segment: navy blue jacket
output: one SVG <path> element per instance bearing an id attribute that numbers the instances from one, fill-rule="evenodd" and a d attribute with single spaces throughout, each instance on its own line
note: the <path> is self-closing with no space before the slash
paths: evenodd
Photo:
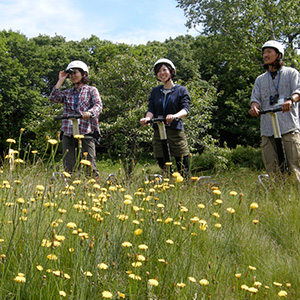
<path id="1" fill-rule="evenodd" d="M 163 84 L 152 89 L 150 96 L 148 100 L 148 112 L 151 112 L 154 116 L 154 118 L 161 116 L 165 117 L 169 114 L 175 114 L 184 108 L 189 113 L 190 105 L 190 97 L 188 92 L 186 88 L 180 85 L 175 85 L 167 96 L 167 102 L 164 109 L 163 104 L 164 95 L 162 91 L 163 89 Z M 183 124 L 183 120 L 179 119 L 178 121 L 174 120 L 169 124 L 169 127 L 180 130 L 184 130 Z"/>

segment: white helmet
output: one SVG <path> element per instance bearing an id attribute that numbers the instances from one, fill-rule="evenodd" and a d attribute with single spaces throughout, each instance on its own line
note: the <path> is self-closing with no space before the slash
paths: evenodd
<path id="1" fill-rule="evenodd" d="M 266 42 L 262 47 L 262 51 L 266 48 L 273 48 L 277 50 L 278 52 L 282 54 L 282 60 L 284 56 L 284 48 L 282 44 L 277 41 L 273 40 L 270 40 Z"/>
<path id="2" fill-rule="evenodd" d="M 155 73 L 155 69 L 158 64 L 166 64 L 170 66 L 171 66 L 172 69 L 174 69 L 174 76 L 176 71 L 176 70 L 175 66 L 172 61 L 166 58 L 162 58 L 158 60 L 157 60 L 155 64 L 154 65 L 154 71 Z"/>
<path id="3" fill-rule="evenodd" d="M 66 69 L 66 71 L 72 69 L 76 68 L 78 69 L 82 69 L 85 73 L 86 71 L 88 76 L 88 69 L 87 65 L 84 62 L 77 60 L 70 62 Z"/>

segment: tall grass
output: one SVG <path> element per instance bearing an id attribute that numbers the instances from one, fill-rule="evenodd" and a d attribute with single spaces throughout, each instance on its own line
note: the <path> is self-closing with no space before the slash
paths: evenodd
<path id="1" fill-rule="evenodd" d="M 264 188 L 257 180 L 257 173 L 243 170 L 233 173 L 210 174 L 215 183 L 194 177 L 187 181 L 179 177 L 165 178 L 161 181 L 150 177 L 145 181 L 145 171 L 140 168 L 135 173 L 132 181 L 123 180 L 123 174 L 118 165 L 113 166 L 111 173 L 117 173 L 118 182 L 105 182 L 107 167 L 100 177 L 101 183 L 97 183 L 83 172 L 70 176 L 53 178 L 52 173 L 60 168 L 51 158 L 45 165 L 39 160 L 32 161 L 28 160 L 18 163 L 11 169 L 7 158 L 4 162 L 0 175 L 0 252 L 1 256 L 0 271 L 0 299 L 208 299 L 276 299 L 282 297 L 298 300 L 300 293 L 299 275 L 300 219 L 299 189 L 293 178 L 284 183 L 266 181 Z"/>

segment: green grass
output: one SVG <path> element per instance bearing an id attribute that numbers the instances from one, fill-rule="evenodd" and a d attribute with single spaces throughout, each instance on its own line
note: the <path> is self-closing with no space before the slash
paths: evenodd
<path id="1" fill-rule="evenodd" d="M 286 299 L 298 299 L 300 294 L 299 269 L 300 264 L 299 251 L 300 245 L 299 190 L 292 178 L 284 184 L 265 180 L 265 189 L 257 180 L 259 173 L 244 169 L 234 172 L 210 174 L 214 184 L 204 180 L 193 180 L 178 182 L 175 177 L 165 178 L 163 182 L 153 180 L 145 181 L 145 172 L 154 173 L 159 171 L 156 165 L 145 167 L 137 165 L 131 180 L 127 180 L 119 163 L 99 162 L 100 186 L 79 173 L 68 179 L 68 187 L 59 176 L 51 182 L 52 170 L 60 168 L 50 160 L 45 166 L 40 162 L 32 165 L 29 160 L 10 169 L 8 163 L 4 161 L 0 179 L 0 255 L 0 289 L 1 299 L 101 299 L 106 297 L 113 299 L 162 299 L 279 299 L 278 293 L 283 290 L 287 292 Z M 118 182 L 113 184 L 103 181 L 109 173 L 117 174 Z M 254 210 L 249 207 L 254 201 L 259 205 Z M 156 279 L 157 286 L 151 285 L 148 279 Z M 199 284 L 202 279 L 207 280 L 208 285 Z M 108 269 L 99 269 L 102 262 Z M 23 273 L 25 277 L 17 278 L 18 273 Z M 77 227 L 71 228 L 70 222 L 75 223 Z M 147 245 L 147 249 L 141 249 L 141 245 Z M 107 290 L 112 294 L 101 294 Z M 53 260 L 49 259 L 50 255 L 55 255 Z M 212 187 L 218 186 L 217 193 Z M 230 214 L 228 208 L 235 209 Z M 256 225 L 252 220 L 259 220 Z M 219 229 L 215 224 L 222 224 Z M 241 289 L 244 284 L 248 289 Z"/>

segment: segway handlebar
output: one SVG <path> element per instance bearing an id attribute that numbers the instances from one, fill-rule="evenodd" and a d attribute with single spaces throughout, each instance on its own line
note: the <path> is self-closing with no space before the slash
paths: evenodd
<path id="1" fill-rule="evenodd" d="M 270 113 L 275 113 L 281 111 L 282 111 L 282 106 L 278 106 L 280 107 L 277 107 L 269 109 L 263 111 L 259 111 L 259 115 Z"/>
<path id="2" fill-rule="evenodd" d="M 55 116 L 52 118 L 56 120 L 69 119 L 78 119 L 82 118 L 82 115 L 70 115 L 66 116 Z"/>
<path id="3" fill-rule="evenodd" d="M 166 123 L 166 118 L 154 118 L 152 119 L 147 121 L 148 124 L 156 123 L 157 122 L 161 122 Z M 180 119 L 178 118 L 173 119 L 176 121 L 177 121 Z"/>

